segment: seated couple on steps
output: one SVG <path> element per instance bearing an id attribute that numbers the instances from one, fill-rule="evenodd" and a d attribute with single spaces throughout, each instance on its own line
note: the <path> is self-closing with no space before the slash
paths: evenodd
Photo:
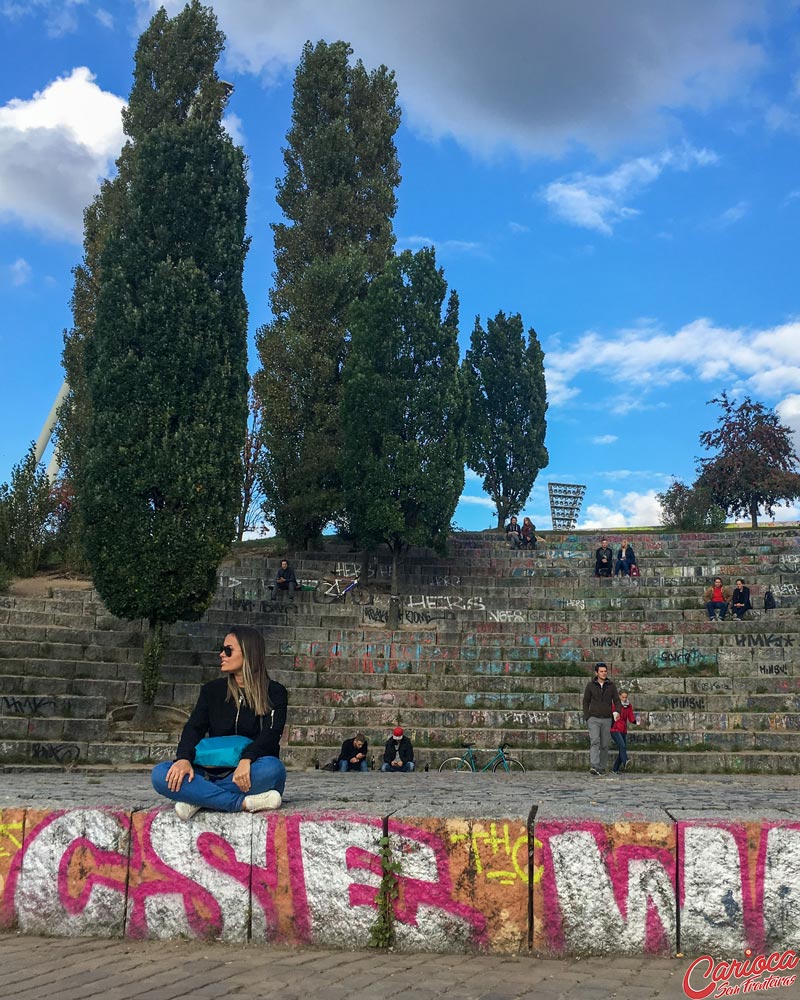
<path id="1" fill-rule="evenodd" d="M 188 820 L 201 808 L 225 812 L 252 812 L 280 808 L 286 779 L 285 767 L 279 758 L 279 743 L 286 721 L 288 697 L 285 686 L 270 679 L 266 668 L 264 641 L 260 631 L 248 626 L 234 626 L 226 635 L 219 654 L 221 677 L 202 686 L 196 705 L 180 737 L 175 761 L 159 763 L 152 772 L 152 784 L 156 791 L 175 803 L 175 811 L 181 820 Z M 195 762 L 195 753 L 201 740 L 207 737 L 234 737 L 245 737 L 239 760 L 222 766 L 201 765 Z"/>
<path id="2" fill-rule="evenodd" d="M 709 620 L 724 621 L 730 608 L 733 616 L 739 620 L 743 620 L 745 613 L 752 608 L 749 589 L 741 578 L 736 580 L 736 587 L 732 594 L 728 587 L 724 586 L 720 577 L 716 577 L 712 586 L 706 588 L 703 596 Z"/>

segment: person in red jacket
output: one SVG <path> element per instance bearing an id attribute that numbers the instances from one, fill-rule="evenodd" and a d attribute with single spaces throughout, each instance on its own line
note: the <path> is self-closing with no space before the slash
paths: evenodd
<path id="1" fill-rule="evenodd" d="M 633 709 L 628 699 L 628 692 L 622 689 L 619 694 L 619 703 L 616 707 L 618 712 L 618 717 L 613 721 L 610 734 L 618 749 L 618 756 L 613 768 L 614 773 L 630 768 L 633 763 L 629 758 L 627 752 L 627 723 L 638 724 Z"/>

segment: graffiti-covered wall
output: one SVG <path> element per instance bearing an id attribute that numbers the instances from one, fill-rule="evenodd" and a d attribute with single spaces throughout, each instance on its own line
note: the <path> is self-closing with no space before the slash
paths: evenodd
<path id="1" fill-rule="evenodd" d="M 387 829 L 398 889 L 393 906 L 396 947 L 409 950 L 512 952 L 532 948 L 553 955 L 596 953 L 638 954 L 701 953 L 721 954 L 800 947 L 800 822 L 641 822 L 541 821 L 529 831 L 520 819 L 390 818 Z M 232 943 L 249 940 L 364 948 L 378 914 L 378 895 L 384 873 L 380 851 L 384 820 L 342 812 L 318 813 L 287 812 L 239 815 L 202 812 L 185 824 L 169 808 L 137 812 L 93 808 L 45 811 L 12 809 L 0 812 L 0 927 L 39 935 L 218 938 Z"/>

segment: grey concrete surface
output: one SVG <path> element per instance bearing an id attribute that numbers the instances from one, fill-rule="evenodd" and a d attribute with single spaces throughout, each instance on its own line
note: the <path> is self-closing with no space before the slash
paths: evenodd
<path id="1" fill-rule="evenodd" d="M 732 819 L 800 819 L 800 776 L 722 775 L 666 775 L 636 774 L 635 770 L 619 776 L 596 777 L 572 772 L 531 772 L 521 775 L 411 773 L 387 774 L 376 772 L 343 774 L 320 771 L 289 771 L 284 802 L 285 809 L 310 811 L 342 808 L 373 816 L 421 817 L 428 816 L 459 817 L 527 818 L 533 806 L 537 807 L 536 821 L 579 818 L 610 822 L 621 820 L 686 820 L 726 816 Z M 150 786 L 149 771 L 117 769 L 66 771 L 50 768 L 8 767 L 0 770 L 0 808 L 19 807 L 51 808 L 105 805 L 143 810 L 165 803 Z"/>
<path id="2" fill-rule="evenodd" d="M 291 1000 L 450 1000 L 650 1000 L 686 1000 L 681 984 L 689 960 L 647 958 L 546 960 L 526 956 L 436 955 L 284 948 L 276 946 L 232 946 L 185 941 L 161 942 L 135 942 L 115 940 L 36 938 L 0 934 L 0 968 L 2 972 L 2 996 L 16 1000 L 172 1000 L 228 997 Z M 797 1000 L 800 992 L 776 990 L 776 1000 Z"/>

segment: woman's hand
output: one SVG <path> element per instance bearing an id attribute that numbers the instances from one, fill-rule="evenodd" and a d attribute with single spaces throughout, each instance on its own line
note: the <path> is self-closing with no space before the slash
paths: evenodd
<path id="1" fill-rule="evenodd" d="M 235 785 L 243 792 L 249 792 L 251 788 L 251 781 L 250 777 L 251 761 L 243 758 L 237 766 L 233 774 L 232 779 Z"/>
<path id="2" fill-rule="evenodd" d="M 188 775 L 188 781 L 191 782 L 194 776 L 194 772 L 191 762 L 185 759 L 179 759 L 174 762 L 168 771 L 166 777 L 167 785 L 170 790 L 174 792 L 179 791 L 184 780 Z"/>

